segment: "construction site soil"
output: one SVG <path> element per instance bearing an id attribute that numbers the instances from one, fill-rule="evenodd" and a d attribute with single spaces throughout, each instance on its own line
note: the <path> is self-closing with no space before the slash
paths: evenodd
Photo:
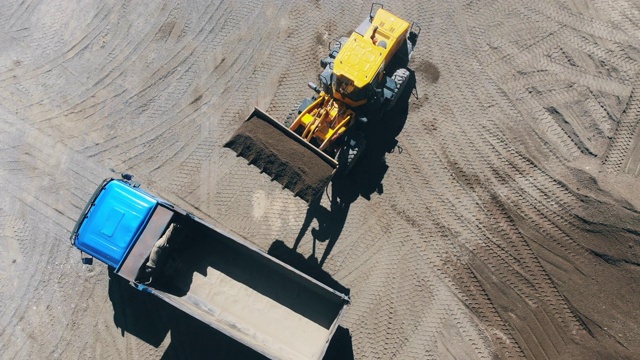
<path id="1" fill-rule="evenodd" d="M 133 289 L 103 264 L 85 265 L 67 239 L 85 203 L 103 178 L 129 171 L 146 188 L 207 220 L 249 239 L 255 245 L 350 293 L 351 302 L 326 358 L 387 359 L 640 359 L 640 86 L 640 4 L 635 0 L 387 1 L 384 7 L 402 18 L 419 23 L 422 30 L 410 65 L 416 81 L 405 111 L 372 143 L 350 177 L 330 184 L 324 194 L 309 204 L 223 146 L 255 106 L 282 120 L 310 91 L 305 84 L 316 79 L 331 40 L 348 34 L 368 15 L 370 3 L 362 1 L 158 1 L 128 2 L 32 0 L 0 2 L 0 246 L 0 359 L 54 358 L 139 359 L 174 358 L 253 358 L 256 354 L 152 296 Z"/>

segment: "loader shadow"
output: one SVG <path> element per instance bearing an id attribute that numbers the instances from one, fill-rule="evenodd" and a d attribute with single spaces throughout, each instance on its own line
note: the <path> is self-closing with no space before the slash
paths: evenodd
<path id="1" fill-rule="evenodd" d="M 321 205 L 322 196 L 316 197 L 309 205 L 303 223 L 294 243 L 292 251 L 296 251 L 302 239 L 311 226 L 314 219 L 317 220 L 318 228 L 311 228 L 311 234 L 313 238 L 313 246 L 312 254 L 308 261 L 316 261 L 316 265 L 321 268 L 326 260 L 340 235 L 345 224 L 350 206 L 357 199 L 358 194 L 354 192 L 348 187 L 343 186 L 347 183 L 334 181 L 331 184 L 331 195 L 330 210 Z M 327 242 L 325 249 L 318 261 L 316 251 L 316 241 Z"/>
<path id="2" fill-rule="evenodd" d="M 319 226 L 310 230 L 313 238 L 313 250 L 310 260 L 317 259 L 316 250 L 316 242 L 327 242 L 325 249 L 317 263 L 321 268 L 329 256 L 339 237 L 346 221 L 351 204 L 361 197 L 370 200 L 373 193 L 382 195 L 384 191 L 383 184 L 384 177 L 389 167 L 386 161 L 386 155 L 395 152 L 402 153 L 402 147 L 398 145 L 397 137 L 402 131 L 406 123 L 409 111 L 409 102 L 416 84 L 415 73 L 410 70 L 410 76 L 404 92 L 392 111 L 385 112 L 384 116 L 366 129 L 365 134 L 367 141 L 366 149 L 351 171 L 345 176 L 334 177 L 325 194 L 330 198 L 330 205 L 329 210 L 321 205 L 322 195 L 310 202 L 302 225 L 294 242 L 293 249 L 295 251 L 315 219 Z"/>
<path id="3" fill-rule="evenodd" d="M 296 269 L 310 277 L 335 290 L 348 296 L 350 295 L 350 289 L 345 287 L 337 281 L 328 273 L 319 266 L 315 259 L 311 258 L 308 259 L 294 249 L 290 248 L 281 240 L 275 240 L 268 249 L 267 253 L 275 258 Z"/>
<path id="4" fill-rule="evenodd" d="M 338 182 L 341 188 L 341 195 L 347 198 L 353 197 L 344 193 L 351 192 L 369 200 L 373 193 L 383 194 L 383 179 L 389 167 L 386 161 L 386 155 L 396 152 L 402 154 L 402 148 L 398 143 L 397 138 L 405 126 L 409 112 L 409 101 L 415 89 L 416 80 L 414 71 L 410 71 L 410 75 L 405 90 L 392 110 L 385 112 L 381 119 L 367 128 L 365 132 L 367 143 L 364 153 L 346 177 L 335 179 L 334 182 Z"/>
<path id="5" fill-rule="evenodd" d="M 139 291 L 134 288 L 124 279 L 114 273 L 113 269 L 109 269 L 109 298 L 112 304 L 114 312 L 113 320 L 115 324 L 121 331 L 123 337 L 125 332 L 138 338 L 156 348 L 160 346 L 169 333 L 171 337 L 170 342 L 161 359 L 265 359 L 267 358 L 213 328 L 148 293 Z"/>

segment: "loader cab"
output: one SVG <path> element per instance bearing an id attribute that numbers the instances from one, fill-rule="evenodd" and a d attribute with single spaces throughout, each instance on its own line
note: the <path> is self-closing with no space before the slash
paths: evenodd
<path id="1" fill-rule="evenodd" d="M 367 105 L 378 100 L 382 95 L 382 88 L 384 83 L 380 80 L 385 78 L 385 73 L 382 66 L 374 80 L 367 84 L 362 88 L 355 86 L 354 82 L 344 76 L 333 74 L 331 76 L 331 83 L 330 90 L 334 97 L 346 103 L 351 107 L 355 107 Z"/>
<path id="2" fill-rule="evenodd" d="M 371 92 L 368 86 L 361 88 L 356 87 L 353 81 L 345 76 L 341 75 L 336 75 L 335 72 L 332 76 L 332 90 L 335 97 L 354 106 L 353 104 L 365 104 Z"/>
<path id="3" fill-rule="evenodd" d="M 385 84 L 385 69 L 391 62 L 400 48 L 406 43 L 407 35 L 410 27 L 409 23 L 380 8 L 375 11 L 375 15 L 371 18 L 367 18 L 350 36 L 340 49 L 332 64 L 331 81 L 331 89 L 334 97 L 344 102 L 351 107 L 356 107 L 364 105 L 379 98 L 379 91 Z"/>

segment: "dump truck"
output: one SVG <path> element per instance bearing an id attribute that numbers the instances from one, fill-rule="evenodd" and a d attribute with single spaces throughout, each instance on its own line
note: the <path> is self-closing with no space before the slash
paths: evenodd
<path id="1" fill-rule="evenodd" d="M 334 176 L 347 174 L 365 150 L 367 142 L 367 127 L 379 126 L 386 113 L 394 110 L 398 100 L 406 90 L 412 74 L 407 67 L 420 33 L 420 26 L 415 23 L 410 23 L 385 10 L 382 5 L 373 3 L 370 14 L 350 36 L 341 38 L 330 43 L 330 54 L 319 62 L 324 70 L 319 75 L 320 85 L 309 83 L 309 87 L 315 91 L 316 95 L 304 99 L 282 123 L 256 107 L 225 145 L 306 201 L 310 202 L 320 194 Z"/>
<path id="2" fill-rule="evenodd" d="M 122 179 L 108 178 L 101 183 L 84 208 L 71 234 L 71 243 L 85 253 L 113 268 L 115 273 L 130 282 L 133 287 L 152 294 L 266 356 L 275 359 L 319 359 L 323 356 L 349 301 L 349 297 L 319 282 L 262 251 L 247 240 L 219 226 L 212 225 L 167 201 L 143 190 L 129 175 Z"/>

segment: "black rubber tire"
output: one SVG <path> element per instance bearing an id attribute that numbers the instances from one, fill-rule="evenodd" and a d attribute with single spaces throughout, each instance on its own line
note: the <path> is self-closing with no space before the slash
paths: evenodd
<path id="1" fill-rule="evenodd" d="M 405 68 L 400 68 L 395 71 L 391 78 L 396 83 L 397 89 L 390 103 L 389 104 L 387 109 L 392 109 L 399 98 L 401 97 L 407 82 L 408 82 L 410 76 L 410 72 Z"/>
<path id="2" fill-rule="evenodd" d="M 405 68 L 401 68 L 397 70 L 396 70 L 392 76 L 392 79 L 396 82 L 398 87 L 400 88 L 403 83 L 409 78 L 410 74 L 410 72 Z"/>
<path id="3" fill-rule="evenodd" d="M 293 123 L 296 119 L 299 113 L 298 112 L 298 108 L 297 106 L 293 108 L 292 109 L 283 122 L 283 125 L 289 128 L 291 127 Z"/>
<path id="4" fill-rule="evenodd" d="M 338 165 L 337 173 L 340 175 L 344 175 L 348 174 L 364 151 L 365 146 L 366 142 L 362 136 L 356 138 L 356 146 L 352 147 L 348 145 L 348 139 L 346 144 L 339 149 L 336 158 Z"/>

